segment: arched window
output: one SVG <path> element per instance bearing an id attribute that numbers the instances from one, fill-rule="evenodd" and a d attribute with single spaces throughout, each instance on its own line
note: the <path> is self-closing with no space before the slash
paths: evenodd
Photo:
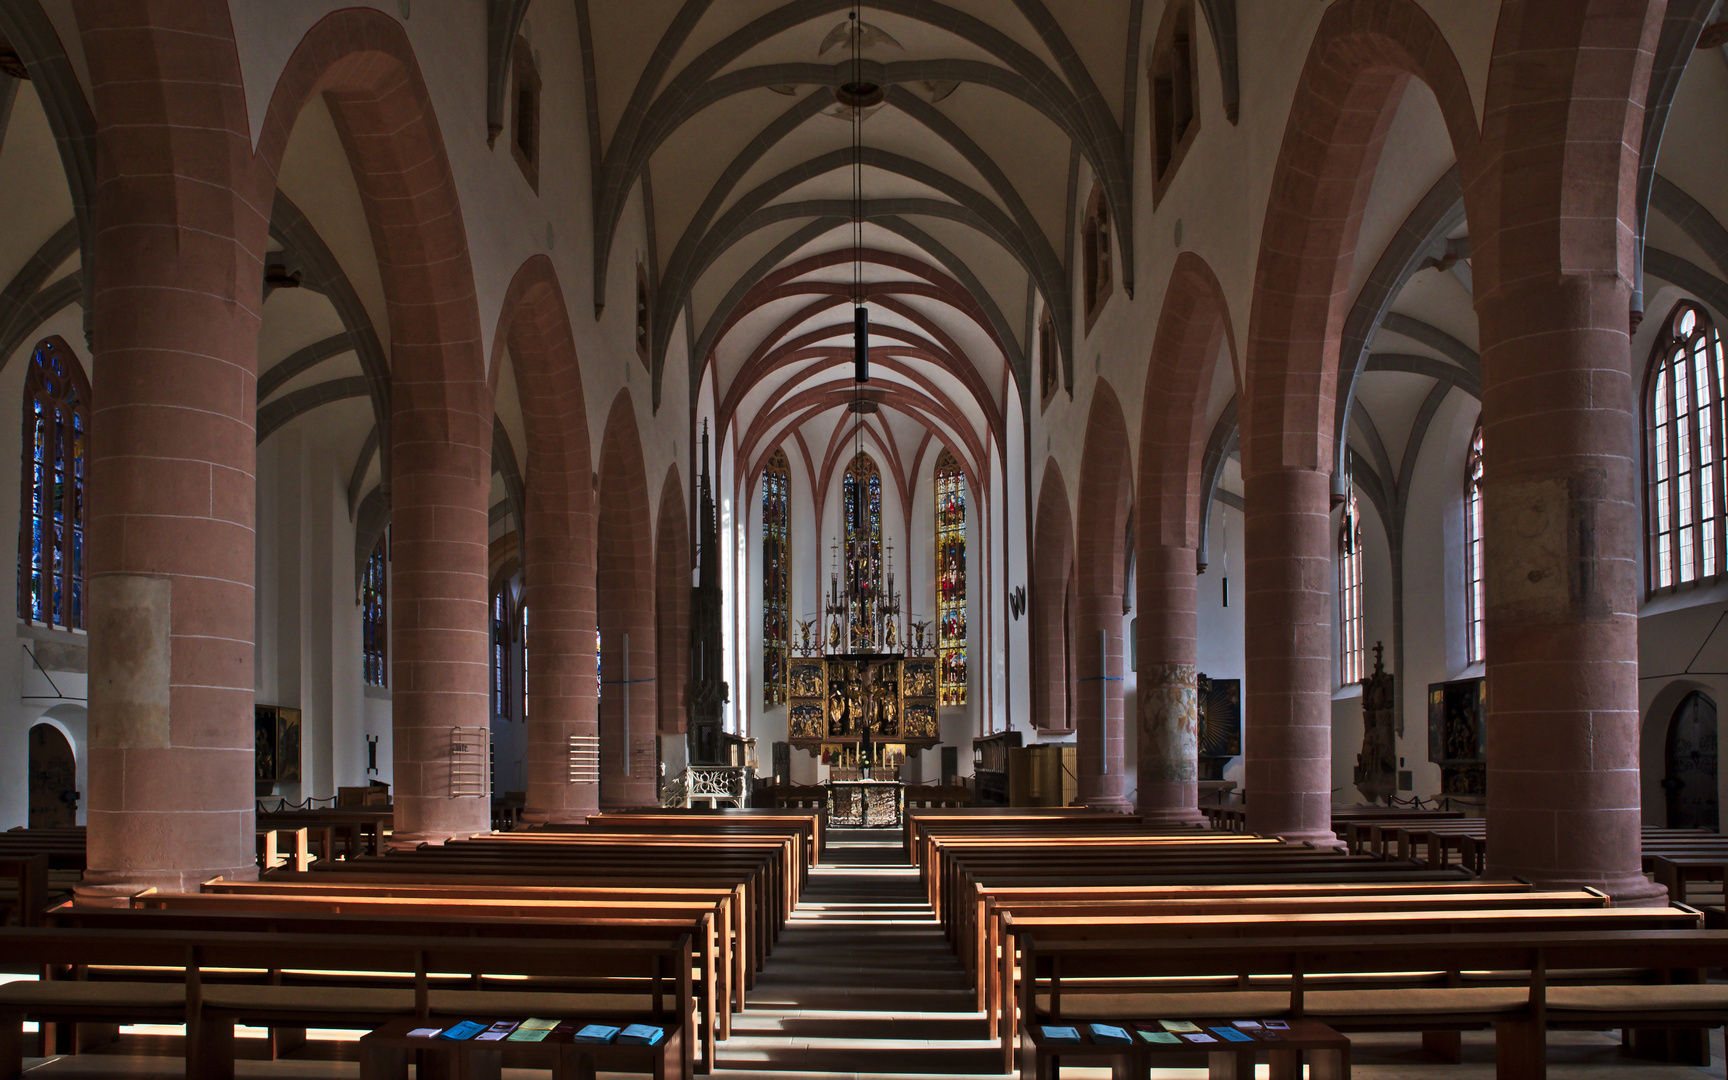
<path id="1" fill-rule="evenodd" d="M 846 542 L 845 581 L 859 583 L 860 602 L 853 608 L 849 636 L 852 648 L 869 649 L 875 645 L 875 625 L 882 571 L 881 498 L 881 479 L 878 467 L 868 454 L 860 452 L 849 465 L 843 480 L 843 502 Z"/>
<path id="2" fill-rule="evenodd" d="M 938 611 L 939 705 L 965 705 L 967 692 L 966 495 L 964 472 L 951 453 L 944 448 L 935 467 L 936 577 Z"/>
<path id="3" fill-rule="evenodd" d="M 1151 83 L 1153 180 L 1154 205 L 1163 196 L 1199 129 L 1195 21 L 1192 3 L 1185 0 L 1167 5 L 1153 48 L 1153 55 L 1148 67 L 1148 77 Z"/>
<path id="4" fill-rule="evenodd" d="M 789 539 L 789 462 L 783 450 L 777 449 L 768 461 L 762 476 L 762 572 L 764 705 L 773 706 L 786 702 L 790 649 L 789 591 L 791 554 Z"/>
<path id="5" fill-rule="evenodd" d="M 511 716 L 511 657 L 510 650 L 513 640 L 511 610 L 510 587 L 508 581 L 501 581 L 496 586 L 491 603 L 491 627 L 492 655 L 491 659 L 492 711 L 495 716 L 507 718 Z"/>
<path id="6" fill-rule="evenodd" d="M 21 522 L 19 549 L 19 614 L 25 621 L 80 630 L 83 626 L 85 569 L 84 535 L 90 388 L 81 365 L 64 340 L 54 336 L 37 344 L 26 378 L 23 398 Z"/>
<path id="7" fill-rule="evenodd" d="M 1113 271 L 1111 255 L 1111 227 L 1109 207 L 1101 186 L 1095 185 L 1088 200 L 1083 233 L 1083 296 L 1088 332 L 1111 292 Z"/>
<path id="8" fill-rule="evenodd" d="M 1058 388 L 1060 376 L 1058 353 L 1054 321 L 1047 307 L 1041 317 L 1039 333 L 1040 397 L 1042 403 L 1047 404 Z"/>
<path id="9" fill-rule="evenodd" d="M 1469 663 L 1482 662 L 1485 656 L 1484 613 L 1484 539 L 1482 505 L 1483 449 L 1483 432 L 1479 423 L 1472 436 L 1466 463 L 1464 491 L 1466 555 L 1466 605 L 1467 659 Z"/>
<path id="10" fill-rule="evenodd" d="M 381 687 L 388 685 L 388 548 L 386 531 L 380 537 L 368 559 L 362 578 L 361 599 L 363 626 L 363 663 L 365 683 Z"/>
<path id="11" fill-rule="evenodd" d="M 1721 574 L 1724 563 L 1723 493 L 1722 489 L 1724 360 L 1720 338 L 1704 308 L 1684 300 L 1672 312 L 1651 361 L 1646 414 L 1647 450 L 1647 503 L 1649 515 L 1649 579 L 1652 590 L 1672 588 Z"/>
<path id="12" fill-rule="evenodd" d="M 1363 571 L 1362 530 L 1355 494 L 1353 488 L 1346 502 L 1339 534 L 1339 649 L 1341 686 L 1356 683 L 1363 679 L 1365 658 L 1363 614 Z"/>

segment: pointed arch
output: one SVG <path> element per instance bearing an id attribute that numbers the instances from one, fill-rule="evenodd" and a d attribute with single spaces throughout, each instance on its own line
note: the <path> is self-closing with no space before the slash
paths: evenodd
<path id="1" fill-rule="evenodd" d="M 933 473 L 935 536 L 935 572 L 939 690 L 939 706 L 966 705 L 968 685 L 968 630 L 967 626 L 968 572 L 967 544 L 968 508 L 967 477 L 963 466 L 945 444 L 936 458 Z"/>
<path id="2" fill-rule="evenodd" d="M 691 650 L 692 559 L 685 496 L 677 464 L 669 466 L 662 488 L 656 523 L 656 696 L 658 707 L 658 732 L 662 735 L 679 735 L 687 732 Z"/>
<path id="3" fill-rule="evenodd" d="M 640 437 L 629 387 L 620 390 L 610 410 L 601 443 L 596 565 L 598 630 L 601 647 L 600 665 L 603 688 L 599 710 L 601 780 L 599 798 L 602 809 L 653 805 L 655 797 L 656 658 L 654 596 L 654 551 L 644 540 L 654 535 Z"/>
<path id="4" fill-rule="evenodd" d="M 18 586 L 18 614 L 26 622 L 69 629 L 84 629 L 87 562 L 85 554 L 87 465 L 90 441 L 91 387 L 80 360 L 64 339 L 54 335 L 37 343 L 25 376 L 23 398 Z"/>
<path id="5" fill-rule="evenodd" d="M 762 544 L 761 571 L 763 704 L 767 707 L 782 705 L 787 700 L 791 643 L 790 620 L 791 558 L 790 465 L 783 448 L 774 447 L 760 475 Z"/>
<path id="6" fill-rule="evenodd" d="M 842 480 L 842 509 L 846 547 L 844 572 L 846 580 L 860 582 L 863 600 L 854 607 L 848 632 L 852 649 L 869 649 L 875 644 L 875 625 L 882 578 L 882 474 L 873 457 L 861 449 L 849 462 Z"/>
<path id="7" fill-rule="evenodd" d="M 563 291 L 552 262 L 543 254 L 528 258 L 512 277 L 502 301 L 488 365 L 488 396 L 495 399 L 502 366 L 509 362 L 516 382 L 526 445 L 520 528 L 524 607 L 532 612 L 525 631 L 527 652 L 534 658 L 527 671 L 526 798 L 522 819 L 532 823 L 581 821 L 598 808 L 598 787 L 592 782 L 572 782 L 568 762 L 570 741 L 598 735 L 594 682 L 580 674 L 593 671 L 595 622 L 593 472 L 581 372 Z"/>
<path id="8" fill-rule="evenodd" d="M 1074 667 L 1072 644 L 1075 563 L 1073 545 L 1073 530 L 1069 499 L 1060 469 L 1053 458 L 1048 460 L 1039 491 L 1033 536 L 1031 608 L 1032 700 L 1032 723 L 1036 729 L 1059 732 L 1073 729 Z"/>

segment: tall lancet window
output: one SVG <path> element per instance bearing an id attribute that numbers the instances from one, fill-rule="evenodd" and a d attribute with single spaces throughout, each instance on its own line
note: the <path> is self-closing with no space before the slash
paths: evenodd
<path id="1" fill-rule="evenodd" d="M 1339 630 L 1340 684 L 1345 685 L 1359 682 L 1364 676 L 1365 651 L 1364 646 L 1362 529 L 1355 494 L 1353 488 L 1346 502 L 1339 535 Z"/>
<path id="2" fill-rule="evenodd" d="M 362 578 L 361 601 L 363 628 L 363 663 L 365 683 L 381 687 L 388 685 L 388 534 L 387 530 L 378 540 L 368 559 Z"/>
<path id="3" fill-rule="evenodd" d="M 1719 336 L 1704 308 L 1684 300 L 1673 311 L 1652 360 L 1646 413 L 1650 588 L 1669 589 L 1721 574 L 1724 566 L 1723 427 L 1724 356 Z"/>
<path id="4" fill-rule="evenodd" d="M 1479 423 L 1473 434 L 1467 456 L 1464 489 L 1466 556 L 1466 593 L 1467 659 L 1469 663 L 1482 662 L 1485 656 L 1484 611 L 1484 540 L 1482 494 L 1483 460 L 1483 433 Z"/>
<path id="5" fill-rule="evenodd" d="M 762 475 L 762 580 L 764 705 L 773 706 L 786 702 L 789 671 L 790 637 L 789 603 L 791 554 L 789 523 L 789 462 L 783 450 L 777 449 L 768 462 Z"/>
<path id="6" fill-rule="evenodd" d="M 853 608 L 849 633 L 852 648 L 871 649 L 875 640 L 874 627 L 879 598 L 882 570 L 881 477 L 877 465 L 868 454 L 860 452 L 849 465 L 843 480 L 843 507 L 846 543 L 844 571 L 846 584 L 858 582 L 859 601 Z"/>
<path id="7" fill-rule="evenodd" d="M 509 582 L 501 580 L 494 591 L 491 604 L 491 678 L 494 716 L 507 717 L 511 715 L 511 645 L 513 641 Z"/>
<path id="8" fill-rule="evenodd" d="M 22 508 L 19 550 L 19 614 L 24 620 L 43 625 L 82 629 L 84 613 L 84 529 L 89 423 L 90 386 L 76 356 L 63 340 L 55 336 L 38 343 L 26 376 L 23 398 Z"/>
<path id="9" fill-rule="evenodd" d="M 963 470 L 950 452 L 945 448 L 938 459 L 935 470 L 936 570 L 939 669 L 940 673 L 939 700 L 941 705 L 965 705 L 967 692 L 966 524 L 967 520 L 966 490 Z"/>

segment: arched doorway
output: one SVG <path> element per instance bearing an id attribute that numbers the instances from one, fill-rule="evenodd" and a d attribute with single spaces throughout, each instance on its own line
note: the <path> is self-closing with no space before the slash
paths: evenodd
<path id="1" fill-rule="evenodd" d="M 76 808 L 79 795 L 76 785 L 76 763 L 72 748 L 64 734 L 51 723 L 39 723 L 31 729 L 29 737 L 29 828 L 69 827 L 76 823 Z"/>
<path id="2" fill-rule="evenodd" d="M 1706 828 L 1715 831 L 1719 826 L 1716 705 L 1705 693 L 1694 691 L 1686 696 L 1674 713 L 1668 729 L 1665 756 L 1666 770 L 1662 785 L 1667 797 L 1667 822 L 1669 828 Z"/>

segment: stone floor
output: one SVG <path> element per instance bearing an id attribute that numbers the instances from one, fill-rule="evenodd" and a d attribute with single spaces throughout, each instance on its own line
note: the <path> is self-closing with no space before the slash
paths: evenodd
<path id="1" fill-rule="evenodd" d="M 983 1015 L 975 1012 L 963 976 L 922 898 L 916 873 L 902 862 L 898 833 L 834 832 L 824 858 L 750 997 L 749 1009 L 734 1020 L 733 1037 L 722 1047 L 714 1080 L 845 1080 L 869 1077 L 1001 1080 L 997 1045 L 986 1037 Z M 1722 1032 L 1712 1034 L 1713 1064 L 1707 1069 L 1644 1062 L 1621 1054 L 1617 1038 L 1589 1033 L 1556 1033 L 1550 1036 L 1550 1076 L 1555 1080 L 1682 1080 L 1724 1076 Z M 1464 1064 L 1445 1066 L 1423 1056 L 1415 1035 L 1359 1036 L 1354 1041 L 1357 1080 L 1485 1080 L 1494 1076 L 1492 1034 L 1466 1035 Z M 185 1074 L 171 1038 L 134 1037 L 123 1042 L 124 1051 L 25 1062 L 33 1080 L 176 1080 Z M 237 1080 L 356 1080 L 359 1065 L 352 1061 L 297 1059 L 237 1062 Z M 1204 1064 L 1197 1058 L 1192 1068 L 1158 1069 L 1152 1079 L 1205 1077 Z M 1105 1069 L 1064 1068 L 1069 1080 L 1105 1080 Z M 545 1072 L 505 1070 L 505 1080 L 544 1080 Z"/>

